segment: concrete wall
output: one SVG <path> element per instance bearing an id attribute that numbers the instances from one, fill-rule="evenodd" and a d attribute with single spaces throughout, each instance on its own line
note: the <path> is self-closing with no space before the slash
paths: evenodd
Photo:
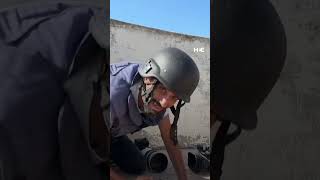
<path id="1" fill-rule="evenodd" d="M 236 142 L 228 146 L 224 167 L 224 174 L 222 179 L 227 180 L 303 180 L 316 180 L 320 179 L 320 171 L 319 173 L 320 162 L 320 76 L 320 1 L 314 0 L 272 0 L 272 2 L 279 13 L 281 17 L 286 30 L 288 43 L 288 54 L 286 63 L 281 78 L 259 111 L 259 120 L 258 127 L 255 131 L 243 133 Z"/>
<path id="2" fill-rule="evenodd" d="M 182 108 L 178 125 L 178 132 L 180 144 L 186 146 L 196 143 L 209 143 L 209 136 L 210 132 L 209 125 L 209 115 L 210 103 L 209 99 L 210 95 L 209 89 L 210 85 L 210 48 L 209 50 L 210 40 L 206 38 L 184 35 L 140 26 L 116 21 L 111 21 L 111 32 L 110 36 L 111 46 L 110 50 L 111 62 L 117 62 L 123 60 L 127 60 L 140 63 L 143 63 L 150 57 L 159 50 L 166 47 L 176 47 L 182 49 L 194 59 L 200 71 L 200 81 L 199 85 L 191 98 L 191 103 L 186 105 Z M 144 129 L 140 134 L 145 135 L 149 138 L 151 145 L 163 145 L 159 135 L 159 131 L 157 127 L 152 127 Z M 194 48 L 204 48 L 204 52 L 194 52 Z"/>

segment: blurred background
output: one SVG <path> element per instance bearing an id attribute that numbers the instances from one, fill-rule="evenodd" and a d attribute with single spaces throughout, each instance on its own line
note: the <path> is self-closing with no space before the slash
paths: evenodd
<path id="1" fill-rule="evenodd" d="M 243 132 L 238 139 L 228 146 L 224 166 L 223 180 L 271 180 L 306 180 L 320 179 L 320 171 L 319 173 L 320 162 L 320 89 L 320 1 L 312 0 L 270 0 L 279 14 L 286 31 L 287 41 L 287 57 L 285 66 L 279 80 L 266 100 L 258 112 L 258 125 L 257 129 L 251 132 Z M 214 127 L 211 132 L 215 132 L 217 127 Z"/>

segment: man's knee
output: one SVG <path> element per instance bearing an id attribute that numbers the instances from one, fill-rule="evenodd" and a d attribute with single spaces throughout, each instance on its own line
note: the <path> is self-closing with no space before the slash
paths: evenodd
<path id="1" fill-rule="evenodd" d="M 145 172 L 146 170 L 146 161 L 144 157 L 140 151 L 137 147 L 127 136 L 122 136 L 124 137 L 121 137 L 111 145 L 111 158 L 120 169 L 127 173 L 134 174 L 141 174 Z"/>
<path id="2" fill-rule="evenodd" d="M 143 158 L 143 155 L 141 159 L 134 162 L 128 163 L 129 164 L 130 164 L 126 169 L 125 171 L 129 173 L 138 175 L 143 174 L 146 170 L 146 161 L 144 157 Z"/>

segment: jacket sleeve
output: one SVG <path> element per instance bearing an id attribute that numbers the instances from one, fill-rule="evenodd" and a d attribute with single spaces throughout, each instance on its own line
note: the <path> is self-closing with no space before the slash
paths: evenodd
<path id="1" fill-rule="evenodd" d="M 5 166 L 7 172 L 18 172 L 27 179 L 64 179 L 60 170 L 57 121 L 59 110 L 64 100 L 64 94 L 61 82 L 63 81 L 67 74 L 69 66 L 79 44 L 88 30 L 88 22 L 94 10 L 92 8 L 83 6 L 74 6 L 62 3 L 50 3 L 44 4 L 39 4 L 26 5 L 19 7 L 5 10 L 0 12 L 0 122 L 1 138 L 6 137 L 6 144 L 10 144 L 10 148 L 0 145 L 0 166 L 9 161 L 15 161 L 16 166 Z M 9 169 L 14 167 L 18 170 Z"/>
<path id="2" fill-rule="evenodd" d="M 88 24 L 91 17 L 98 8 L 93 8 L 85 6 L 59 3 L 47 3 L 45 4 L 27 4 L 23 6 L 7 10 L 0 12 L 0 40 L 4 46 L 0 49 L 1 54 L 5 54 L 1 52 L 4 51 L 9 47 L 13 48 L 11 53 L 18 54 L 16 53 L 27 55 L 24 59 L 33 56 L 41 56 L 56 72 L 58 76 L 64 76 L 71 61 L 82 39 L 88 31 Z"/>

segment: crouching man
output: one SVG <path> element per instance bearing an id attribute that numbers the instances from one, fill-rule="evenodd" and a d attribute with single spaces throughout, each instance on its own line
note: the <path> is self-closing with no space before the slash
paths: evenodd
<path id="1" fill-rule="evenodd" d="M 166 48 L 157 53 L 153 58 L 151 58 L 143 65 L 128 62 L 122 63 L 110 64 L 110 118 L 109 125 L 112 139 L 111 146 L 111 159 L 119 168 L 125 172 L 135 174 L 140 174 L 144 172 L 146 168 L 146 163 L 144 158 L 137 147 L 127 136 L 127 134 L 136 132 L 146 127 L 158 125 L 164 143 L 177 174 L 179 180 L 183 180 L 187 179 L 185 167 L 181 152 L 177 144 L 177 124 L 181 107 L 186 103 L 190 101 L 190 97 L 199 83 L 199 71 L 195 63 L 190 56 L 181 50 L 176 48 Z M 110 173 L 111 179 L 124 179 L 111 168 Z M 170 123 L 169 108 L 174 116 L 173 124 Z M 153 179 L 150 177 L 140 176 L 139 179 Z"/>

